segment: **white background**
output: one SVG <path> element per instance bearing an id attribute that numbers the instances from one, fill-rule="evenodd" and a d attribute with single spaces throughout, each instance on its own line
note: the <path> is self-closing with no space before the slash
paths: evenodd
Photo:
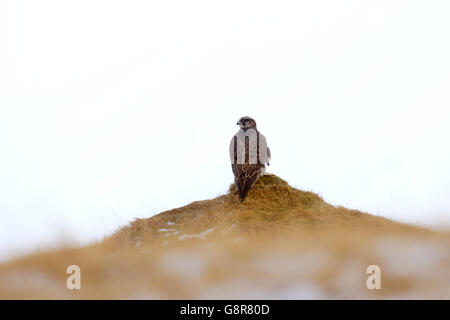
<path id="1" fill-rule="evenodd" d="M 242 115 L 254 117 L 272 150 L 272 165 L 268 170 L 285 179 L 293 186 L 319 193 L 328 202 L 415 224 L 443 227 L 450 226 L 450 153 L 449 149 L 450 85 L 450 1 L 132 1 L 4 1 L 0 3 L 0 257 L 22 254 L 29 250 L 57 245 L 62 240 L 85 242 L 100 239 L 136 217 L 148 217 L 159 212 L 224 193 L 232 181 L 228 152 L 229 139 L 239 129 L 235 124 Z"/>

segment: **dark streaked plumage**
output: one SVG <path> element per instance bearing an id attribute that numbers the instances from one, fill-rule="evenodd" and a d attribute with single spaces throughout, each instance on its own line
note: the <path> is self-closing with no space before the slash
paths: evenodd
<path id="1" fill-rule="evenodd" d="M 257 130 L 255 120 L 249 117 L 242 117 L 237 123 L 240 127 L 240 129 L 233 137 L 230 144 L 230 154 L 232 165 L 232 170 L 235 177 L 235 183 L 237 188 L 239 199 L 243 201 L 252 187 L 258 179 L 265 171 L 265 163 L 269 165 L 270 155 L 270 151 L 266 143 L 265 137 Z M 242 150 L 245 146 L 245 157 L 243 153 L 240 158 L 239 156 L 238 148 Z M 254 143 L 256 140 L 256 145 L 249 142 L 252 137 Z"/>

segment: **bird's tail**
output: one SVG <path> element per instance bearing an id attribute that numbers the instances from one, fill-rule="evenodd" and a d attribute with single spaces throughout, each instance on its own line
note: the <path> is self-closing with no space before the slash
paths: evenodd
<path id="1" fill-rule="evenodd" d="M 235 182 L 237 189 L 239 199 L 241 202 L 245 199 L 253 185 L 254 185 L 259 177 L 259 173 L 257 172 L 252 175 L 252 176 L 245 179 L 240 180 L 235 178 Z"/>

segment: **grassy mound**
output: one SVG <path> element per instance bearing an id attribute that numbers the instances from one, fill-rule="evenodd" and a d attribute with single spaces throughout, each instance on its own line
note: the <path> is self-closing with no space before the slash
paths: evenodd
<path id="1" fill-rule="evenodd" d="M 427 298 L 450 299 L 450 286 L 442 279 L 450 279 L 450 235 L 400 223 L 358 211 L 330 205 L 316 194 L 292 188 L 287 182 L 273 175 L 261 176 L 243 203 L 238 200 L 235 186 L 231 185 L 227 193 L 214 199 L 194 202 L 186 206 L 164 212 L 146 219 L 138 219 L 101 242 L 87 247 L 34 254 L 0 266 L 0 298 L 85 299 L 101 298 L 196 299 L 285 299 L 356 298 L 360 299 L 383 298 Z M 69 290 L 65 287 L 67 265 L 80 265 L 83 275 L 82 290 Z M 367 266 L 376 264 L 382 269 L 382 290 L 370 290 L 366 288 Z"/>
<path id="2" fill-rule="evenodd" d="M 250 191 L 244 202 L 239 202 L 235 184 L 231 185 L 227 194 L 211 200 L 195 202 L 183 207 L 167 211 L 147 219 L 139 219 L 119 231 L 106 241 L 113 249 L 126 248 L 156 243 L 160 245 L 161 240 L 165 245 L 174 240 L 204 240 L 204 238 L 226 241 L 238 236 L 248 238 L 256 237 L 260 240 L 264 238 L 270 240 L 303 234 L 316 232 L 318 236 L 324 236 L 333 230 L 344 230 L 351 232 L 377 233 L 414 231 L 423 233 L 427 230 L 403 224 L 355 210 L 331 206 L 315 193 L 302 191 L 289 186 L 287 182 L 274 175 L 266 175 L 261 177 Z"/>

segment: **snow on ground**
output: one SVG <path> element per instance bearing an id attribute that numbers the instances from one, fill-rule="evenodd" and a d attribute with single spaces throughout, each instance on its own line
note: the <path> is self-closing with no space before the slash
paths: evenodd
<path id="1" fill-rule="evenodd" d="M 177 248 L 168 247 L 156 257 L 144 249 L 140 249 L 137 260 L 126 260 L 117 251 L 102 262 L 94 257 L 91 267 L 84 263 L 81 268 L 94 268 L 85 270 L 86 274 L 97 272 L 96 283 L 85 284 L 78 297 L 149 299 L 351 299 L 450 299 L 450 245 L 425 238 L 406 237 L 402 238 L 384 236 L 375 239 L 370 247 L 362 251 L 351 249 L 340 253 L 330 247 L 311 248 L 304 250 L 285 250 L 279 247 L 269 245 L 255 251 L 244 250 L 236 252 L 219 247 L 210 248 L 207 239 L 204 246 Z M 36 297 L 69 299 L 75 296 L 65 288 L 66 275 L 50 273 L 38 268 L 16 268 L 0 271 L 0 298 L 11 297 L 31 298 Z M 369 290 L 366 285 L 367 277 L 367 267 L 374 264 L 381 268 L 381 289 Z M 214 229 L 207 229 L 201 233 L 189 236 L 203 240 Z M 244 241 L 234 246 L 243 248 Z"/>
<path id="2" fill-rule="evenodd" d="M 345 299 L 398 298 L 402 299 L 415 298 L 430 298 L 450 299 L 450 248 L 444 244 L 422 239 L 402 239 L 383 237 L 374 243 L 373 248 L 368 248 L 367 254 L 350 253 L 344 256 L 326 250 L 299 252 L 295 254 L 268 249 L 264 253 L 259 253 L 242 260 L 219 254 L 208 255 L 208 251 L 194 252 L 170 252 L 164 255 L 161 261 L 161 270 L 173 277 L 183 286 L 190 286 L 193 292 L 191 298 L 212 299 Z M 368 290 L 366 283 L 368 276 L 367 267 L 372 264 L 380 265 L 382 289 Z M 214 270 L 218 275 L 215 280 L 209 279 L 207 270 Z"/>

